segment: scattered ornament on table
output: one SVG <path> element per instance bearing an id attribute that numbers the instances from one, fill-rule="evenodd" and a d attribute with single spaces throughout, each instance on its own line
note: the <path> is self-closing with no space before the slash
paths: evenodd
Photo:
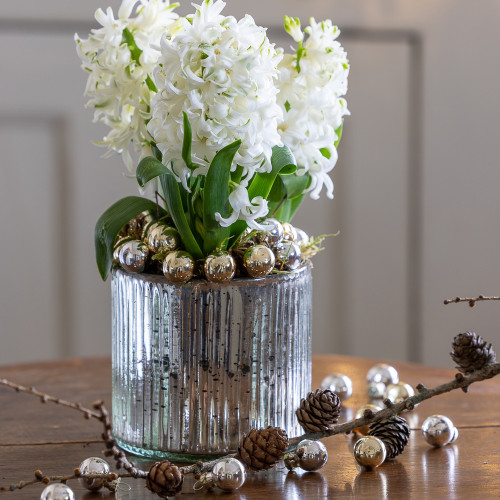
<path id="1" fill-rule="evenodd" d="M 297 232 L 294 226 L 287 222 L 283 222 L 282 224 L 283 230 L 283 240 L 287 241 L 296 242 L 297 238 Z"/>
<path id="2" fill-rule="evenodd" d="M 402 453 L 409 440 L 410 434 L 410 429 L 405 419 L 398 416 L 392 416 L 394 417 L 371 424 L 369 428 L 369 436 L 373 436 L 382 440 L 386 448 L 387 455 L 385 459 L 391 459 Z"/>
<path id="3" fill-rule="evenodd" d="M 255 245 L 246 250 L 243 257 L 243 264 L 247 272 L 251 277 L 258 278 L 264 277 L 271 273 L 275 265 L 275 258 L 274 254 L 270 248 L 264 245 Z"/>
<path id="4" fill-rule="evenodd" d="M 319 470 L 327 463 L 328 457 L 328 453 L 326 447 L 322 442 L 318 440 L 304 439 L 298 443 L 296 450 L 292 453 L 286 454 L 284 458 L 285 466 L 290 470 L 299 467 L 306 471 L 310 472 Z"/>
<path id="5" fill-rule="evenodd" d="M 163 262 L 163 274 L 168 280 L 174 283 L 185 283 L 193 277 L 195 265 L 195 262 L 193 258 L 188 252 L 177 250 L 178 251 L 169 252 L 166 256 Z"/>
<path id="6" fill-rule="evenodd" d="M 365 416 L 367 412 L 374 414 L 379 411 L 383 409 L 380 406 L 372 404 L 365 404 L 357 410 L 355 415 L 355 419 L 361 418 Z M 370 429 L 369 424 L 358 428 L 353 431 L 360 434 L 367 435 Z"/>
<path id="7" fill-rule="evenodd" d="M 382 382 L 369 382 L 367 388 L 367 394 L 370 400 L 375 400 L 382 399 L 385 397 L 386 385 Z"/>
<path id="8" fill-rule="evenodd" d="M 199 480 L 194 484 L 193 488 L 195 491 L 199 491 L 203 489 L 208 490 L 209 490 L 213 489 L 216 485 L 215 486 L 214 476 L 212 471 L 206 471 L 201 474 Z"/>
<path id="9" fill-rule="evenodd" d="M 353 452 L 356 462 L 361 466 L 368 468 L 374 468 L 379 466 L 385 461 L 387 453 L 384 443 L 381 439 L 373 436 L 364 436 L 357 441 L 354 445 Z"/>
<path id="10" fill-rule="evenodd" d="M 181 240 L 178 231 L 174 228 L 169 226 L 161 222 L 155 222 L 150 224 L 146 232 L 146 237 L 147 245 L 153 253 L 157 253 L 161 251 L 172 251 L 178 248 Z"/>
<path id="11" fill-rule="evenodd" d="M 376 382 L 376 383 L 380 382 L 386 385 L 393 384 L 397 384 L 399 381 L 399 376 L 397 370 L 393 366 L 383 363 L 375 365 L 367 372 L 367 383 Z"/>
<path id="12" fill-rule="evenodd" d="M 352 395 L 353 389 L 353 385 L 351 379 L 347 375 L 339 373 L 333 373 L 324 378 L 321 384 L 321 389 L 325 390 L 328 389 L 335 393 L 339 398 L 341 402 L 345 401 Z"/>
<path id="13" fill-rule="evenodd" d="M 75 495 L 71 488 L 65 484 L 61 483 L 54 483 L 48 485 L 43 491 L 41 495 L 40 500 L 75 500 Z"/>
<path id="14" fill-rule="evenodd" d="M 340 399 L 335 393 L 330 390 L 317 389 L 315 392 L 310 392 L 307 397 L 302 399 L 300 403 L 300 407 L 296 410 L 296 415 L 299 423 L 306 432 L 316 432 L 330 429 L 333 425 L 337 423 L 340 413 L 341 404 Z"/>
<path id="15" fill-rule="evenodd" d="M 276 261 L 276 267 L 279 269 L 283 268 L 290 271 L 297 269 L 301 265 L 302 261 L 301 249 L 297 244 L 290 241 L 285 241 L 273 247 L 274 252 Z"/>
<path id="16" fill-rule="evenodd" d="M 399 382 L 395 384 L 389 384 L 386 389 L 385 398 L 390 400 L 392 403 L 396 404 L 406 399 L 415 395 L 415 392 L 412 386 L 403 382 Z"/>
<path id="17" fill-rule="evenodd" d="M 118 257 L 120 265 L 127 271 L 137 273 L 143 272 L 149 252 L 146 244 L 138 240 L 130 240 L 121 245 Z"/>
<path id="18" fill-rule="evenodd" d="M 424 420 L 421 427 L 424 438 L 427 443 L 435 447 L 441 447 L 455 441 L 458 437 L 458 432 L 453 423 L 448 417 L 441 415 L 432 415 Z"/>
<path id="19" fill-rule="evenodd" d="M 214 482 L 217 487 L 227 492 L 232 492 L 240 488 L 244 483 L 246 479 L 246 471 L 244 466 L 238 459 L 228 457 L 220 460 L 216 463 L 212 471 Z"/>
<path id="20" fill-rule="evenodd" d="M 309 237 L 305 231 L 299 228 L 295 228 L 296 234 L 295 243 L 296 243 L 300 246 L 305 245 L 310 242 L 309 241 Z"/>
<path id="21" fill-rule="evenodd" d="M 211 254 L 205 259 L 204 268 L 205 277 L 211 282 L 222 283 L 230 281 L 234 276 L 236 269 L 236 264 L 234 258 L 227 252 L 217 252 L 212 254 Z"/>
<path id="22" fill-rule="evenodd" d="M 257 240 L 261 243 L 267 244 L 272 247 L 281 243 L 283 239 L 284 233 L 283 226 L 277 219 L 273 218 L 268 218 L 261 223 L 269 228 L 257 233 Z"/>
<path id="23" fill-rule="evenodd" d="M 468 374 L 480 369 L 487 365 L 496 362 L 496 354 L 491 344 L 486 342 L 482 337 L 473 332 L 465 332 L 455 336 L 452 346 L 452 351 L 450 354 L 454 362 L 459 366 L 455 367 L 464 374 Z"/>
<path id="24" fill-rule="evenodd" d="M 166 460 L 162 460 L 164 461 L 154 463 L 149 470 L 146 480 L 146 488 L 161 497 L 166 498 L 169 496 L 174 496 L 182 490 L 184 475 L 183 470 Z"/>
<path id="25" fill-rule="evenodd" d="M 79 469 L 82 476 L 80 479 L 80 483 L 87 489 L 93 491 L 101 489 L 104 485 L 106 479 L 98 478 L 86 478 L 85 475 L 92 474 L 110 474 L 110 466 L 106 461 L 98 457 L 89 457 L 80 464 Z"/>
<path id="26" fill-rule="evenodd" d="M 253 429 L 242 437 L 238 451 L 240 460 L 249 468 L 255 470 L 264 470 L 270 468 L 283 459 L 283 457 L 288 446 L 288 437 L 285 431 L 278 427 L 269 426 L 264 429 Z"/>

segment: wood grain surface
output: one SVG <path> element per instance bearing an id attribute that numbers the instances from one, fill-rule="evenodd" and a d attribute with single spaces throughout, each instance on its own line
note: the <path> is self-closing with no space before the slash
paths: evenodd
<path id="1" fill-rule="evenodd" d="M 405 415 L 413 431 L 408 445 L 402 455 L 373 471 L 359 470 L 352 457 L 353 436 L 335 436 L 325 440 L 329 454 L 329 462 L 320 472 L 307 473 L 278 470 L 249 474 L 246 484 L 234 494 L 218 492 L 193 492 L 193 477 L 187 477 L 180 498 L 207 498 L 221 496 L 227 500 L 346 498 L 373 499 L 500 499 L 500 378 L 472 385 L 468 394 L 456 391 L 423 403 L 412 412 Z M 0 486 L 32 478 L 34 469 L 40 469 L 46 474 L 69 474 L 88 456 L 102 456 L 101 425 L 95 420 L 85 420 L 79 412 L 49 403 L 41 404 L 37 398 L 0 386 Z M 110 407 L 110 361 L 106 359 L 90 359 L 0 367 L 0 376 L 22 385 L 27 385 L 61 398 L 79 402 L 88 407 L 97 399 L 104 399 Z M 318 387 L 323 377 L 334 372 L 346 373 L 354 382 L 354 394 L 345 404 L 341 420 L 351 419 L 358 408 L 367 402 L 365 375 L 375 361 L 337 356 L 313 356 L 313 388 Z M 427 416 L 436 413 L 444 414 L 452 419 L 461 432 L 457 442 L 440 449 L 431 448 L 422 438 L 419 426 Z M 394 363 L 402 380 L 414 386 L 421 382 L 429 388 L 452 379 L 455 371 L 437 369 L 402 363 Z M 125 479 L 130 491 L 121 491 L 116 497 L 136 500 L 157 498 L 146 490 L 142 480 Z M 40 483 L 17 491 L 0 493 L 2 500 L 38 499 L 43 488 Z M 112 494 L 104 492 L 91 493 L 81 487 L 77 481 L 70 483 L 77 499 L 114 498 Z M 135 458 L 138 465 L 147 470 L 149 462 Z"/>

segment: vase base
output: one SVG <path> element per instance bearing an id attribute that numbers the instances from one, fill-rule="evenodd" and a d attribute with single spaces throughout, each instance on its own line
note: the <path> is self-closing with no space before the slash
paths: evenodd
<path id="1" fill-rule="evenodd" d="M 213 460 L 224 456 L 231 452 L 208 454 L 198 454 L 179 452 L 173 452 L 147 449 L 128 444 L 120 440 L 115 437 L 116 444 L 125 451 L 142 457 L 154 460 L 168 460 L 175 463 L 195 463 L 199 461 L 204 461 Z"/>

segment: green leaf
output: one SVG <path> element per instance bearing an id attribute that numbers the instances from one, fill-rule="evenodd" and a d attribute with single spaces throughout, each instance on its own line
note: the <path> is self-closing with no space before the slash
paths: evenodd
<path id="1" fill-rule="evenodd" d="M 187 114 L 183 111 L 183 116 L 184 134 L 182 150 L 182 157 L 186 164 L 188 168 L 193 169 L 191 154 L 192 136 L 192 130 Z"/>
<path id="2" fill-rule="evenodd" d="M 124 28 L 122 35 L 123 35 L 123 38 L 127 45 L 131 54 L 131 58 L 140 66 L 140 55 L 142 54 L 142 50 L 138 47 L 132 34 L 128 28 Z"/>
<path id="3" fill-rule="evenodd" d="M 278 178 L 283 184 L 285 189 L 287 199 L 291 199 L 294 198 L 304 193 L 305 190 L 310 186 L 311 178 L 309 174 L 306 173 L 302 175 L 291 174 L 293 175 L 279 175 Z"/>
<path id="4" fill-rule="evenodd" d="M 122 228 L 126 224 L 137 215 L 146 210 L 155 211 L 158 206 L 152 201 L 143 197 L 133 196 L 129 196 L 116 202 L 103 213 L 96 223 L 94 236 L 95 238 L 95 249 L 97 266 L 102 279 L 106 280 L 112 265 L 113 257 L 113 246 L 117 236 Z"/>
<path id="5" fill-rule="evenodd" d="M 197 242 L 189 225 L 186 215 L 184 211 L 178 182 L 172 172 L 164 167 L 166 171 L 165 174 L 160 176 L 160 180 L 166 199 L 169 212 L 180 235 L 183 243 L 187 251 L 197 260 L 203 258 L 202 252 Z"/>
<path id="6" fill-rule="evenodd" d="M 229 187 L 230 171 L 233 159 L 241 144 L 240 139 L 218 151 L 209 168 L 206 178 L 203 195 L 203 224 L 205 229 L 204 242 L 204 250 L 206 255 L 222 245 L 223 241 L 229 237 L 230 232 L 229 228 L 221 227 L 219 223 L 215 218 L 215 213 L 219 212 L 222 217 L 227 217 L 229 214 Z"/>
<path id="7" fill-rule="evenodd" d="M 167 172 L 170 172 L 160 161 L 155 158 L 150 156 L 145 158 L 141 160 L 136 170 L 136 178 L 139 185 L 143 187 L 150 181 L 157 177 L 161 176 Z"/>
<path id="8" fill-rule="evenodd" d="M 336 136 L 337 134 L 337 139 L 334 144 L 335 148 L 337 148 L 340 142 L 342 136 L 343 130 L 343 122 L 335 131 Z"/>
<path id="9" fill-rule="evenodd" d="M 199 259 L 203 257 L 201 250 L 194 236 L 185 213 L 183 199 L 181 195 L 180 187 L 173 173 L 159 161 L 155 158 L 151 157 L 145 157 L 139 164 L 136 171 L 136 177 L 140 186 L 144 187 L 148 182 L 157 177 L 160 177 L 160 181 L 167 204 L 168 210 L 181 237 L 183 243 L 187 250 L 195 259 Z"/>

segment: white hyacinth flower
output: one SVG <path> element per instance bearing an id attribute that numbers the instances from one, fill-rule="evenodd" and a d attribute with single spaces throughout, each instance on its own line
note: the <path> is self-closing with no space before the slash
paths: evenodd
<path id="1" fill-rule="evenodd" d="M 222 225 L 229 225 L 231 221 L 243 218 L 251 225 L 255 219 L 255 213 L 267 214 L 267 204 L 259 200 L 249 201 L 245 186 L 256 172 L 270 171 L 273 146 L 282 144 L 277 128 L 282 119 L 282 111 L 276 100 L 277 93 L 278 65 L 283 55 L 268 40 L 265 29 L 256 25 L 252 17 L 247 15 L 238 21 L 233 17 L 225 17 L 221 13 L 225 3 L 220 0 L 204 0 L 202 4 L 196 6 L 196 13 L 180 20 L 182 27 L 173 38 L 163 37 L 160 45 L 161 55 L 154 79 L 158 92 L 151 102 L 152 116 L 148 129 L 163 156 L 163 164 L 170 168 L 187 190 L 188 177 L 206 174 L 210 163 L 218 151 L 237 140 L 243 141 L 233 161 L 232 170 L 242 166 L 242 184 L 230 194 L 230 202 L 233 212 L 228 219 L 219 218 Z M 183 123 L 183 112 L 187 113 L 192 129 L 192 161 L 198 167 L 192 171 L 182 161 Z"/>
<path id="2" fill-rule="evenodd" d="M 346 94 L 349 65 L 346 53 L 340 44 L 336 39 L 341 32 L 328 20 L 318 23 L 311 19 L 310 24 L 304 31 L 309 35 L 304 44 L 300 43 L 296 54 L 286 54 L 279 67 L 280 73 L 278 101 L 284 113 L 284 119 L 278 127 L 282 140 L 291 150 L 297 161 L 299 175 L 307 173 L 311 176 L 311 184 L 308 189 L 312 198 L 317 199 L 324 186 L 328 197 L 333 198 L 333 183 L 329 175 L 337 160 L 337 152 L 334 144 L 338 139 L 336 131 L 343 123 L 343 117 L 349 114 L 346 102 L 342 96 Z"/>
<path id="3" fill-rule="evenodd" d="M 267 200 L 260 196 L 253 198 L 250 203 L 247 188 L 243 185 L 237 185 L 229 195 L 229 202 L 233 210 L 232 214 L 227 218 L 223 218 L 220 213 L 216 212 L 215 217 L 222 227 L 228 227 L 238 220 L 245 220 L 249 228 L 253 229 L 262 230 L 263 226 L 257 223 L 257 219 L 264 217 L 268 212 L 268 207 Z"/>
<path id="4" fill-rule="evenodd" d="M 301 42 L 304 38 L 304 34 L 301 29 L 301 24 L 299 18 L 292 18 L 288 16 L 285 16 L 285 20 L 284 27 L 286 32 L 291 35 L 295 42 Z"/>
<path id="5" fill-rule="evenodd" d="M 105 12 L 99 8 L 94 16 L 102 27 L 92 30 L 87 40 L 75 35 L 77 51 L 82 61 L 82 68 L 89 73 L 85 94 L 90 98 L 86 106 L 95 108 L 94 121 L 100 121 L 109 127 L 110 131 L 99 144 L 108 148 L 107 157 L 114 152 L 121 153 L 124 161 L 130 171 L 134 170 L 130 147 L 143 156 L 150 153 L 149 145 L 151 138 L 145 125 L 150 116 L 150 100 L 155 91 L 151 76 L 160 52 L 152 46 L 157 45 L 164 34 L 175 30 L 175 22 L 178 17 L 173 11 L 177 4 L 170 5 L 168 0 L 123 0 L 116 19 L 110 7 Z M 130 17 L 136 5 L 134 17 Z"/>

